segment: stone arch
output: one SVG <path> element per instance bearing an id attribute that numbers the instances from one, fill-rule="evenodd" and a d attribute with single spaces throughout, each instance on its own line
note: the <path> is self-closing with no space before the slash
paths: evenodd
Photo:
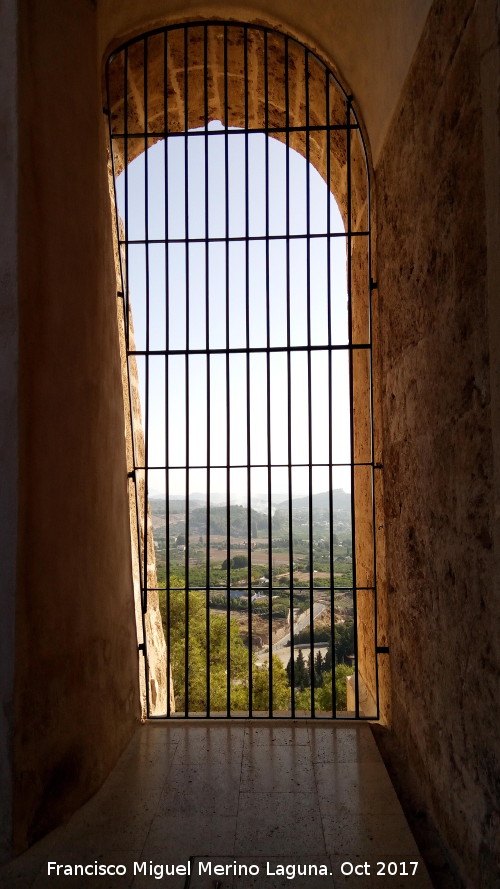
<path id="1" fill-rule="evenodd" d="M 184 26 L 168 29 L 167 56 L 169 79 L 167 103 L 167 131 L 176 134 L 205 124 L 205 66 L 207 70 L 207 99 L 208 121 L 219 120 L 231 127 L 266 129 L 265 75 L 263 59 L 266 52 L 268 82 L 267 125 L 270 129 L 292 127 L 287 144 L 305 157 L 307 149 L 304 128 L 324 125 L 328 106 L 328 123 L 342 127 L 346 125 L 346 94 L 333 73 L 329 73 L 331 87 L 327 90 L 325 65 L 311 49 L 280 32 L 257 25 L 231 23 L 227 25 L 228 102 L 226 119 L 224 73 L 224 24 L 214 25 L 207 29 L 207 48 L 204 43 L 204 22 L 190 23 L 186 46 L 184 40 Z M 323 133 L 311 132 L 309 142 L 309 160 L 327 183 L 337 202 L 347 230 L 347 155 L 345 131 L 331 130 L 329 169 L 327 158 L 327 143 Z M 148 73 L 147 105 L 148 133 L 165 133 L 165 106 L 164 97 L 165 47 L 164 28 L 148 35 L 147 65 Z M 128 132 L 145 132 L 144 34 L 127 43 L 127 114 Z M 368 221 L 368 183 L 363 139 L 357 137 L 351 146 L 351 177 L 352 231 L 366 230 Z M 113 132 L 124 132 L 124 53 L 116 50 L 108 60 L 109 108 Z M 144 150 L 144 140 L 129 137 L 127 154 L 129 163 Z M 123 150 L 115 149 L 115 172 L 120 173 L 125 163 Z M 245 86 L 244 31 L 247 35 L 247 87 Z M 286 40 L 288 57 L 288 92 L 284 81 Z M 189 73 L 188 108 L 184 103 L 186 69 Z M 358 119 L 351 113 L 352 132 L 358 134 Z M 286 142 L 286 133 L 274 132 L 273 137 Z M 152 135 L 150 145 L 164 137 Z M 248 107 L 245 111 L 245 92 L 248 96 Z M 309 109 L 306 121 L 306 103 Z"/>

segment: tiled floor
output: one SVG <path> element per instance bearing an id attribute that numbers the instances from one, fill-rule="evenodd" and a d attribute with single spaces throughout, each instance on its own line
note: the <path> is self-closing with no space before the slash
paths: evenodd
<path id="1" fill-rule="evenodd" d="M 281 889 L 288 886 L 303 889 L 374 889 L 431 889 L 430 882 L 367 724 L 351 725 L 289 720 L 277 723 L 148 723 L 139 730 L 100 792 L 60 828 L 0 872 L 0 887 L 7 889 L 54 889 L 67 886 L 93 889 L 152 889 L 156 886 L 179 889 L 229 889 Z M 125 875 L 48 876 L 48 861 L 66 865 L 122 865 Z M 192 873 L 171 875 L 161 866 L 188 866 Z"/>

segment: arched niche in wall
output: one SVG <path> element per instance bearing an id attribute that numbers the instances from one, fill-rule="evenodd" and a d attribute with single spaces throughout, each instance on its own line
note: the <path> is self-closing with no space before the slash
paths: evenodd
<path id="1" fill-rule="evenodd" d="M 199 21 L 160 28 L 131 40 L 114 51 L 107 62 L 107 111 L 109 116 L 113 166 L 115 177 L 143 152 L 169 135 L 189 133 L 217 120 L 227 132 L 234 128 L 268 134 L 303 156 L 316 168 L 335 198 L 343 221 L 346 253 L 349 325 L 348 342 L 350 377 L 353 532 L 353 580 L 356 626 L 356 658 L 360 681 L 356 684 L 354 709 L 357 715 L 374 716 L 378 711 L 374 475 L 372 406 L 370 232 L 369 177 L 366 150 L 351 98 L 321 59 L 301 43 L 272 29 L 250 24 Z M 119 249 L 127 307 L 126 258 L 127 232 Z M 147 511 L 142 505 L 144 524 L 147 528 Z M 143 568 L 145 590 L 149 585 Z"/>

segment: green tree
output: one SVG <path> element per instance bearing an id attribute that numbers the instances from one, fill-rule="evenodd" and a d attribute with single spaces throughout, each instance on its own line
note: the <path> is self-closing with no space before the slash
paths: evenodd
<path id="1" fill-rule="evenodd" d="M 204 592 L 190 590 L 188 600 L 188 665 L 187 682 L 188 704 L 190 712 L 205 712 L 207 705 L 207 664 L 206 649 L 207 643 L 206 598 Z M 169 635 L 171 664 L 176 706 L 177 710 L 182 712 L 186 702 L 185 671 L 186 613 L 186 591 L 174 588 L 182 585 L 182 579 L 171 574 L 169 595 L 170 623 Z M 227 619 L 225 614 L 215 614 L 211 611 L 209 621 L 209 635 L 210 705 L 212 711 L 225 711 L 227 707 Z M 230 706 L 232 710 L 248 711 L 248 651 L 240 636 L 237 622 L 230 618 L 229 633 Z M 273 710 L 287 710 L 290 705 L 290 691 L 286 671 L 279 658 L 273 655 Z M 269 677 L 267 668 L 252 666 L 252 703 L 255 710 L 265 711 L 269 709 Z M 167 633 L 167 590 L 159 590 L 160 609 L 165 633 Z M 225 605 L 227 598 L 223 593 L 213 595 Z"/>
<path id="2" fill-rule="evenodd" d="M 186 629 L 186 593 L 171 587 L 179 583 L 178 578 L 170 577 L 170 625 L 169 634 L 172 675 L 177 711 L 185 708 L 187 690 L 189 711 L 204 712 L 207 706 L 207 658 L 206 653 L 207 633 L 205 596 L 202 592 L 190 590 L 188 600 L 188 623 Z M 227 625 L 225 616 L 211 613 L 210 618 L 209 640 L 210 646 L 209 662 L 210 676 L 210 705 L 212 710 L 225 711 L 227 706 Z M 248 653 L 241 639 L 236 621 L 230 620 L 229 637 L 230 706 L 233 710 L 248 710 Z M 160 591 L 160 608 L 166 633 L 166 591 Z M 188 638 L 188 656 L 187 689 L 185 683 L 185 652 L 186 634 Z"/>
<path id="3" fill-rule="evenodd" d="M 287 671 L 278 657 L 274 655 L 272 660 L 273 668 L 273 680 L 272 684 L 273 694 L 273 710 L 288 710 L 290 705 L 290 690 L 287 675 Z M 264 667 L 258 667 L 253 670 L 253 685 L 252 689 L 253 709 L 257 711 L 269 711 L 269 676 L 268 669 Z"/>
<path id="4" fill-rule="evenodd" d="M 343 664 L 336 664 L 335 674 L 336 710 L 341 711 L 347 709 L 347 677 L 354 674 L 354 668 Z M 317 690 L 316 701 L 319 710 L 328 711 L 332 711 L 332 672 L 328 671 L 323 674 L 323 686 Z"/>
<path id="5" fill-rule="evenodd" d="M 313 679 L 313 670 L 314 662 L 310 651 L 309 653 L 307 663 L 306 673 L 307 679 L 307 688 L 314 684 Z"/>
<path id="6" fill-rule="evenodd" d="M 319 688 L 322 684 L 323 678 L 323 660 L 322 656 L 321 651 L 318 652 L 315 659 L 314 668 L 314 678 L 315 686 Z"/>
<path id="7" fill-rule="evenodd" d="M 331 642 L 330 642 L 323 661 L 323 673 L 327 672 L 332 670 L 332 651 Z"/>
<path id="8" fill-rule="evenodd" d="M 335 624 L 335 657 L 336 663 L 345 663 L 348 656 L 354 654 L 354 624 L 352 620 L 350 621 L 346 621 L 345 624 Z"/>
<path id="9" fill-rule="evenodd" d="M 248 567 L 248 558 L 242 555 L 238 555 L 231 558 L 229 564 L 231 569 L 242 569 Z M 226 558 L 222 563 L 220 570 L 227 571 L 228 564 L 228 560 Z"/>
<path id="10" fill-rule="evenodd" d="M 166 571 L 165 566 L 157 564 L 156 570 L 157 576 L 158 585 L 161 586 L 165 585 L 166 581 Z"/>
<path id="11" fill-rule="evenodd" d="M 306 688 L 309 683 L 308 682 L 307 668 L 304 659 L 302 650 L 300 648 L 295 662 L 294 677 L 295 683 L 295 687 L 302 691 Z"/>

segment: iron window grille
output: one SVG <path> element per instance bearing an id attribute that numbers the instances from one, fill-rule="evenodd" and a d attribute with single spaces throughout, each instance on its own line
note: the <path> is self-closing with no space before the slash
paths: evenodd
<path id="1" fill-rule="evenodd" d="M 131 481 L 135 494 L 135 530 L 140 578 L 146 672 L 148 659 L 145 619 L 152 598 L 164 595 L 168 683 L 172 672 L 173 611 L 182 596 L 183 676 L 173 694 L 183 702 L 179 712 L 167 694 L 166 713 L 154 713 L 148 695 L 148 716 L 314 716 L 378 718 L 377 614 L 371 336 L 371 270 L 369 173 L 362 133 L 350 96 L 321 59 L 307 47 L 274 30 L 252 24 L 214 21 L 167 26 L 129 40 L 111 54 L 106 65 L 107 109 L 115 194 L 116 224 L 131 423 Z M 289 704 L 278 711 L 274 699 L 274 596 L 284 593 L 289 603 Z M 338 711 L 335 671 L 340 601 L 350 601 L 352 618 L 353 706 Z M 336 580 L 336 477 L 349 471 L 352 579 L 347 586 Z M 329 711 L 317 707 L 315 608 L 321 600 L 327 610 L 332 661 Z M 203 602 L 205 649 L 201 681 L 204 686 L 203 707 L 191 708 L 192 604 L 198 592 Z M 215 621 L 212 597 L 224 598 L 225 642 L 225 705 L 213 709 L 214 655 L 211 625 Z M 244 477 L 246 583 L 234 584 L 232 563 L 234 547 L 232 494 L 238 474 Z M 256 595 L 267 605 L 267 638 L 261 643 L 268 653 L 266 708 L 255 706 L 256 655 Z M 155 579 L 151 503 L 152 487 L 161 475 L 165 534 L 165 586 Z M 346 362 L 349 437 L 347 460 L 336 461 L 336 362 Z M 214 534 L 215 478 L 224 475 L 223 506 L 225 522 L 225 583 L 212 583 Z M 234 613 L 231 591 L 234 586 L 245 601 L 247 676 L 234 678 Z M 284 144 L 284 227 L 272 226 L 272 140 Z M 308 617 L 309 707 L 296 689 L 299 599 Z M 345 254 L 346 329 L 343 337 L 336 332 L 332 270 L 333 256 L 340 243 Z M 294 503 L 306 476 L 306 551 L 301 563 L 309 582 L 301 586 L 294 569 L 299 547 L 294 522 Z M 180 557 L 169 530 L 179 502 L 173 496 L 182 475 L 184 514 L 183 583 L 171 583 L 173 565 Z M 319 564 L 315 477 L 327 479 L 322 540 L 327 561 L 326 586 L 316 586 L 314 564 Z M 294 381 L 300 373 L 305 381 L 304 418 L 307 460 L 294 458 Z M 292 208 L 297 183 L 291 179 L 292 149 L 305 159 L 305 229 L 295 230 Z M 264 196 L 259 231 L 252 222 L 252 157 L 255 136 L 261 137 L 261 184 Z M 273 408 L 278 401 L 272 374 L 279 363 L 287 454 L 275 459 Z M 322 460 L 316 459 L 314 394 L 321 365 L 327 417 Z M 231 157 L 235 139 L 242 143 L 240 229 L 233 222 Z M 283 534 L 289 574 L 276 581 L 274 515 L 285 511 L 288 528 Z M 302 341 L 294 340 L 295 257 L 302 253 L 304 327 Z M 264 268 L 260 297 L 265 313 L 263 340 L 253 341 L 253 268 Z M 243 417 L 244 459 L 233 460 L 234 388 L 238 374 Z M 312 177 L 317 169 L 325 184 L 324 229 L 311 226 Z M 256 363 L 260 363 L 259 401 L 267 452 L 254 461 Z M 315 335 L 316 267 L 323 254 L 324 336 Z M 275 336 L 275 253 L 280 252 L 283 290 L 281 336 Z M 255 486 L 265 476 L 264 536 L 253 534 Z M 190 501 L 201 476 L 206 504 L 204 534 L 200 534 Z M 213 140 L 219 140 L 223 169 L 220 196 L 214 195 L 210 154 Z M 156 379 L 162 393 L 163 459 L 159 462 L 152 432 L 159 415 Z M 259 542 L 267 553 L 267 579 L 251 580 Z M 202 182 L 202 211 L 194 226 L 191 210 L 193 182 Z M 152 177 L 149 148 L 161 143 L 163 174 Z M 205 582 L 197 584 L 192 554 L 201 542 Z M 243 340 L 233 333 L 235 271 Z M 140 157 L 142 188 L 138 196 L 129 165 Z M 205 400 L 204 422 L 193 421 L 192 402 L 200 403 L 200 386 Z M 277 510 L 274 492 L 285 477 L 285 506 Z M 223 403 L 222 446 L 214 447 L 214 425 L 218 424 Z M 184 460 L 171 459 L 173 440 L 183 439 Z M 235 687 L 246 691 L 247 707 L 234 709 Z M 191 159 L 201 139 L 203 157 L 195 176 Z M 203 441 L 204 459 L 190 463 L 195 442 Z M 143 439 L 136 406 L 138 385 L 142 390 Z M 133 336 L 131 300 L 136 324 L 141 315 L 139 343 Z M 332 193 L 344 224 L 332 220 Z M 203 343 L 192 331 L 202 315 Z M 215 302 L 221 316 L 216 334 L 212 320 Z M 172 331 L 182 315 L 184 338 Z M 215 397 L 212 383 L 219 376 L 224 385 Z M 221 218 L 216 226 L 211 219 L 214 201 Z M 163 288 L 163 313 L 159 310 L 157 292 Z M 181 158 L 181 166 L 171 167 L 173 154 Z M 180 168 L 181 188 L 171 180 Z M 135 224 L 139 200 L 141 225 Z M 173 415 L 172 400 L 182 422 Z"/>

